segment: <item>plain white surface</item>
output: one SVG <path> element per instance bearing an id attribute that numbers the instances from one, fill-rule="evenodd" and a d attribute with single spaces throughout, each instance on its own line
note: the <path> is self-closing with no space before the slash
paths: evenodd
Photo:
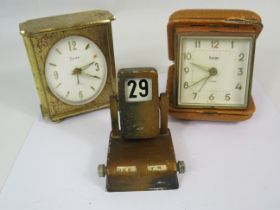
<path id="1" fill-rule="evenodd" d="M 133 209 L 137 210 L 152 209 L 209 209 L 245 210 L 252 209 L 257 210 L 261 209 L 278 210 L 280 206 L 280 183 L 279 179 L 280 173 L 279 167 L 280 155 L 279 151 L 280 143 L 279 139 L 280 133 L 279 127 L 280 117 L 275 108 L 258 86 L 254 90 L 255 99 L 259 110 L 251 120 L 239 123 L 188 122 L 170 119 L 170 127 L 176 154 L 178 160 L 184 160 L 187 166 L 185 174 L 179 176 L 180 186 L 179 190 L 143 192 L 109 193 L 105 191 L 105 179 L 97 177 L 97 165 L 106 161 L 110 127 L 110 117 L 108 109 L 99 111 L 67 120 L 59 124 L 53 124 L 37 118 L 23 148 L 0 196 L 0 209 L 11 210 L 23 210 L 38 209 L 42 210 L 57 209 L 73 210 L 80 209 Z M 162 73 L 160 81 L 162 85 L 166 76 Z"/>
<path id="2" fill-rule="evenodd" d="M 143 66 L 152 66 L 161 72 L 166 72 L 170 62 L 167 56 L 167 46 L 166 25 L 170 14 L 177 9 L 188 8 L 207 8 L 250 9 L 259 13 L 263 19 L 264 29 L 257 42 L 254 75 L 255 80 L 265 89 L 265 95 L 271 99 L 279 111 L 280 107 L 280 72 L 278 68 L 278 62 L 280 55 L 280 26 L 277 22 L 280 18 L 279 10 L 280 6 L 279 0 L 250 0 L 246 1 L 242 0 L 231 1 L 221 0 L 206 1 L 200 0 L 191 0 L 187 1 L 173 0 L 156 1 L 108 0 L 99 1 L 85 0 L 81 1 L 67 0 L 48 1 L 38 0 L 1 0 L 0 17 L 1 28 L 0 37 L 1 54 L 0 59 L 1 63 L 0 78 L 0 183 L 0 189 L 9 173 L 17 154 L 24 142 L 34 121 L 37 123 L 40 117 L 39 102 L 29 64 L 23 43 L 18 31 L 18 24 L 23 21 L 34 18 L 93 9 L 108 9 L 118 18 L 113 23 L 114 49 L 117 69 L 124 67 Z M 260 169 L 263 173 L 263 180 L 274 182 L 275 186 L 279 186 L 278 178 L 270 176 L 279 173 L 279 166 L 272 167 L 271 162 L 265 163 L 261 162 Z M 246 199 L 252 200 L 255 196 L 248 194 L 243 200 L 234 200 L 230 193 L 225 193 L 219 202 L 231 198 L 233 199 L 227 205 L 231 207 L 235 203 L 240 203 L 246 207 Z M 277 191 L 265 193 L 268 188 L 264 187 L 262 197 L 256 200 L 256 204 L 263 200 L 275 200 L 280 193 Z M 277 161 L 277 156 L 269 150 L 260 150 L 259 157 L 269 157 L 273 160 Z M 257 116 L 267 114 L 267 110 L 261 110 L 263 101 L 259 100 L 256 105 L 257 109 L 256 115 L 250 122 Z M 200 122 L 190 122 L 178 127 L 184 128 L 189 124 L 191 133 L 194 126 L 200 125 Z M 201 195 L 198 191 L 191 197 L 185 195 L 187 202 L 190 197 L 198 202 Z M 268 139 L 270 128 L 262 129 L 262 139 Z M 220 123 L 211 123 L 210 126 L 214 126 L 216 132 L 221 131 Z M 267 145 L 276 150 L 278 145 L 276 140 Z M 265 207 L 272 209 L 280 206 L 272 203 Z M 267 177 L 265 172 L 269 166 L 272 175 Z M 97 112 L 81 117 L 91 119 Z M 62 125 L 50 124 L 58 130 Z M 44 191 L 37 191 L 38 195 L 45 196 Z M 201 129 L 202 140 L 207 137 Z M 105 158 L 103 151 L 98 158 Z M 82 133 L 77 131 L 77 140 Z M 191 155 L 188 149 L 183 153 Z M 273 137 L 280 139 L 279 133 Z M 49 132 L 40 134 L 46 137 Z M 252 143 L 251 147 L 256 147 L 256 143 Z M 180 145 L 175 152 L 180 152 Z M 270 114 L 271 120 L 276 116 Z M 242 194 L 242 188 L 237 190 Z M 26 190 L 23 194 L 30 194 Z M 107 145 L 102 149 L 107 150 Z M 28 206 L 23 200 L 23 205 Z M 244 132 L 242 128 L 240 136 Z M 243 173 L 242 170 L 235 173 Z M 30 180 L 30 186 L 34 185 Z M 219 190 L 219 186 L 213 188 Z M 214 162 L 218 161 L 213 157 Z M 94 131 L 94 127 L 89 128 Z M 131 198 L 129 193 L 127 198 Z M 144 203 L 139 205 L 149 205 Z M 196 183 L 201 182 L 197 179 Z M 230 182 L 224 184 L 230 185 Z M 188 180 L 187 176 L 184 180 Z"/>

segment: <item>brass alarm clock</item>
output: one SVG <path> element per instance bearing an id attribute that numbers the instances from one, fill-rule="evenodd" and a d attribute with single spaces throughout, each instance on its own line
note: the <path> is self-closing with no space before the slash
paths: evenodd
<path id="1" fill-rule="evenodd" d="M 170 113 L 174 118 L 193 120 L 234 121 L 238 121 L 245 120 L 251 117 L 255 110 L 255 106 L 251 93 L 254 59 L 256 40 L 262 29 L 261 18 L 255 13 L 251 11 L 241 10 L 181 10 L 175 12 L 170 16 L 168 26 L 168 39 L 169 59 L 175 63 L 169 67 L 167 87 L 167 91 L 170 96 Z"/>
<path id="2" fill-rule="evenodd" d="M 115 18 L 109 11 L 98 10 L 83 12 L 30 20 L 20 24 L 20 32 L 24 39 L 24 41 L 32 68 L 32 71 L 41 103 L 41 110 L 44 117 L 56 122 L 68 117 L 109 106 L 109 96 L 115 93 L 115 68 L 113 47 L 111 23 Z"/>

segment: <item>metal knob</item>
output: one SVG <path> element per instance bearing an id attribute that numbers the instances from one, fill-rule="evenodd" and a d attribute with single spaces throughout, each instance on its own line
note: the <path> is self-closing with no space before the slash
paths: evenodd
<path id="1" fill-rule="evenodd" d="M 181 174 L 185 173 L 185 165 L 184 161 L 178 161 L 177 164 L 176 163 L 178 173 Z"/>
<path id="2" fill-rule="evenodd" d="M 101 177 L 105 177 L 106 175 L 106 168 L 105 164 L 99 164 L 97 169 L 98 171 L 98 176 Z"/>

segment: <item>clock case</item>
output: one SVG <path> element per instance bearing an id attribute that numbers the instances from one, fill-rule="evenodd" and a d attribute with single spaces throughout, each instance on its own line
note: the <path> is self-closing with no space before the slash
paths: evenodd
<path id="1" fill-rule="evenodd" d="M 115 74 L 115 66 L 113 46 L 111 22 L 116 19 L 110 12 L 101 10 L 94 10 L 92 11 L 82 12 L 57 16 L 35 19 L 24 22 L 19 25 L 20 33 L 23 37 L 25 45 L 31 66 L 33 75 L 40 100 L 41 111 L 44 118 L 48 118 L 53 121 L 60 121 L 65 118 L 99 109 L 104 108 L 109 106 L 109 96 L 116 93 Z M 80 105 L 68 105 L 57 98 L 50 90 L 47 83 L 45 75 L 45 64 L 48 53 L 52 46 L 58 41 L 68 36 L 72 36 L 74 35 L 83 36 L 93 41 L 101 50 L 106 58 L 107 66 L 107 79 L 103 89 L 96 99 L 86 104 Z"/>
<path id="2" fill-rule="evenodd" d="M 180 10 L 175 12 L 170 16 L 168 25 L 167 26 L 169 59 L 175 63 L 169 67 L 166 90 L 169 95 L 169 114 L 175 118 L 189 120 L 225 121 L 240 121 L 248 119 L 252 116 L 255 110 L 255 105 L 251 93 L 254 58 L 255 50 L 255 42 L 263 27 L 261 22 L 261 18 L 254 12 L 246 10 Z M 249 71 L 251 71 L 249 83 L 247 107 L 244 109 L 234 109 L 212 108 L 188 108 L 179 106 L 177 102 L 178 84 L 178 58 L 176 55 L 178 51 L 177 38 L 180 34 L 201 35 L 211 36 L 211 35 L 234 36 L 249 36 L 253 37 L 252 58 Z"/>

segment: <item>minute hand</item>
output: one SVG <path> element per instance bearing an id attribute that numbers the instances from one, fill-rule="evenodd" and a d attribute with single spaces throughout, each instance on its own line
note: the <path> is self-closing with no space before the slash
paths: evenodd
<path id="1" fill-rule="evenodd" d="M 84 72 L 81 73 L 81 74 L 86 76 L 91 77 L 98 79 L 101 79 L 101 77 L 94 75 Z"/>
<path id="2" fill-rule="evenodd" d="M 95 62 L 91 62 L 91 63 L 85 65 L 81 67 L 80 66 L 81 71 L 84 71 L 85 70 L 93 64 Z"/>
<path id="3" fill-rule="evenodd" d="M 208 76 L 207 76 L 195 82 L 191 85 L 186 88 L 188 88 L 193 86 L 203 81 L 204 80 L 206 80 L 212 76 L 210 75 Z"/>

